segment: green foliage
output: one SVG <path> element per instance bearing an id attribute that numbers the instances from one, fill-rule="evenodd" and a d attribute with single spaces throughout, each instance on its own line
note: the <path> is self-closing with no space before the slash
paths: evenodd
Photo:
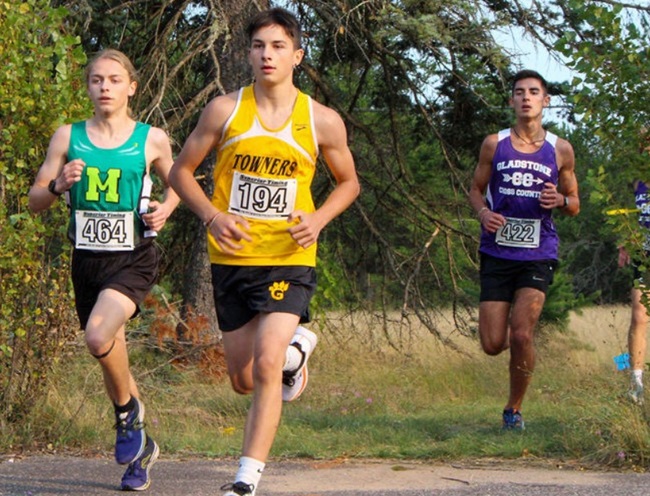
<path id="1" fill-rule="evenodd" d="M 348 279 L 345 273 L 342 269 L 344 265 L 345 254 L 340 250 L 340 246 L 331 248 L 326 238 L 319 243 L 319 250 L 321 261 L 316 267 L 318 280 L 318 291 L 312 300 L 311 310 L 314 315 L 330 310 L 340 308 L 342 303 L 351 299 L 354 294 L 354 282 Z"/>
<path id="2" fill-rule="evenodd" d="M 70 302 L 68 284 L 68 256 L 61 244 L 64 237 L 60 227 L 66 223 L 66 212 L 62 205 L 42 217 L 32 217 L 27 210 L 27 194 L 38 167 L 44 158 L 48 140 L 57 126 L 72 119 L 84 110 L 83 85 L 77 67 L 86 59 L 77 46 L 78 40 L 66 34 L 62 27 L 65 11 L 49 8 L 49 1 L 29 0 L 20 3 L 0 1 L 0 60 L 4 69 L 0 73 L 0 240 L 3 249 L 0 255 L 0 418 L 12 420 L 25 414 L 39 394 L 44 381 L 70 330 Z"/>
<path id="3" fill-rule="evenodd" d="M 571 83 L 577 90 L 573 97 L 577 112 L 581 114 L 585 125 L 598 137 L 602 145 L 612 152 L 612 164 L 625 164 L 625 168 L 616 172 L 623 173 L 625 180 L 636 179 L 640 171 L 635 167 L 641 164 L 638 158 L 639 130 L 650 120 L 650 109 L 645 104 L 650 96 L 650 69 L 647 64 L 650 48 L 647 44 L 646 34 L 648 19 L 638 14 L 633 16 L 619 6 L 572 0 L 568 4 L 570 18 L 579 20 L 579 30 L 568 30 L 556 43 L 556 48 L 570 58 L 570 65 L 578 74 Z"/>
<path id="4" fill-rule="evenodd" d="M 580 214 L 576 217 L 562 216 L 559 211 L 554 217 L 560 239 L 560 271 L 570 275 L 574 293 L 591 301 L 599 303 L 628 302 L 630 277 L 627 271 L 617 269 L 617 247 L 618 235 L 614 228 L 622 226 L 622 222 L 635 221 L 634 216 L 603 216 L 603 203 L 598 196 L 604 193 L 600 184 L 602 179 L 603 164 L 607 162 L 608 158 L 591 133 L 585 130 L 575 130 L 565 129 L 557 132 L 573 143 L 576 159 L 576 175 L 578 180 L 581 202 Z M 634 201 L 630 189 L 624 194 L 629 201 Z"/>
<path id="5" fill-rule="evenodd" d="M 566 330 L 568 325 L 571 311 L 576 311 L 592 302 L 598 294 L 590 295 L 589 299 L 582 295 L 575 293 L 571 276 L 562 270 L 558 270 L 555 274 L 553 284 L 548 287 L 547 298 L 540 317 L 540 324 L 546 326 L 551 323 L 557 329 Z"/>
<path id="6" fill-rule="evenodd" d="M 590 190 L 589 201 L 600 210 L 600 218 L 607 228 L 598 231 L 618 238 L 617 243 L 627 243 L 629 247 L 639 249 L 635 215 L 607 215 L 608 211 L 633 207 L 632 183 L 636 180 L 647 180 L 648 153 L 644 151 L 644 131 L 650 121 L 650 108 L 647 104 L 650 98 L 650 68 L 647 63 L 650 53 L 650 48 L 647 43 L 647 32 L 650 19 L 640 8 L 635 14 L 615 4 L 610 5 L 574 0 L 567 4 L 568 16 L 575 21 L 576 30 L 567 30 L 554 46 L 569 58 L 571 67 L 578 75 L 571 81 L 575 89 L 572 99 L 576 111 L 581 117 L 580 123 L 584 137 L 590 136 L 590 155 L 587 159 L 591 170 L 588 178 Z"/>

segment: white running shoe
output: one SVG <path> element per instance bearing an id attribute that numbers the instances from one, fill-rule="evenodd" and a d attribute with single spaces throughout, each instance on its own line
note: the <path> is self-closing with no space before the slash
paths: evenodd
<path id="1" fill-rule="evenodd" d="M 311 331 L 301 326 L 298 326 L 289 346 L 295 346 L 302 354 L 302 359 L 297 369 L 287 371 L 283 371 L 283 375 L 282 384 L 283 382 L 282 393 L 283 401 L 289 402 L 298 398 L 304 390 L 308 381 L 308 373 L 307 362 L 315 347 L 318 341 L 317 335 Z"/>

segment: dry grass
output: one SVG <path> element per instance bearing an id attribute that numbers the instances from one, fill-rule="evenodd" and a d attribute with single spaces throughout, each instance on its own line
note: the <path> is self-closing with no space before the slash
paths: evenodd
<path id="1" fill-rule="evenodd" d="M 505 435 L 500 430 L 500 412 L 507 395 L 507 355 L 496 357 L 483 355 L 475 338 L 457 331 L 450 319 L 439 319 L 435 331 L 454 345 L 443 347 L 428 329 L 395 317 L 384 321 L 377 315 L 328 315 L 328 319 L 315 326 L 322 339 L 310 363 L 310 387 L 299 401 L 286 405 L 272 456 L 329 459 L 344 457 L 438 458 L 496 457 L 558 458 L 643 469 L 650 455 L 650 437 L 646 410 L 633 407 L 623 398 L 628 375 L 615 371 L 612 357 L 624 351 L 630 309 L 623 307 L 598 307 L 572 317 L 569 332 L 545 332 L 538 340 L 539 364 L 524 407 L 528 429 L 523 434 Z M 147 425 L 167 455 L 236 456 L 240 449 L 242 428 L 250 399 L 235 395 L 215 364 L 220 357 L 205 354 L 193 362 L 159 350 L 155 336 L 132 342 L 132 365 L 147 405 Z M 112 413 L 101 385 L 100 369 L 81 347 L 72 360 L 62 365 L 31 425 L 4 444 L 4 451 L 33 443 L 39 446 L 50 444 L 53 449 L 80 449 L 110 453 L 112 441 Z M 211 349 L 198 342 L 203 351 Z"/>

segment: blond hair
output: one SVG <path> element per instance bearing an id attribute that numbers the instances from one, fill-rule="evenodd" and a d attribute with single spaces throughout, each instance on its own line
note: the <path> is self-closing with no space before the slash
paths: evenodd
<path id="1" fill-rule="evenodd" d="M 91 71 L 96 62 L 102 59 L 110 59 L 122 65 L 127 71 L 130 81 L 138 82 L 138 74 L 129 57 L 119 50 L 113 49 L 105 49 L 96 54 L 87 65 L 85 69 L 85 78 L 86 84 L 88 84 Z"/>

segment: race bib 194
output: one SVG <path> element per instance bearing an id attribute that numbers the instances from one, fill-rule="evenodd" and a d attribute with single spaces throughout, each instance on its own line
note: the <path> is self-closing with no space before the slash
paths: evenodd
<path id="1" fill-rule="evenodd" d="M 79 249 L 85 249 L 97 251 L 129 251 L 134 249 L 134 212 L 105 212 L 76 210 L 75 215 L 76 228 L 75 235 L 75 247 Z"/>
<path id="2" fill-rule="evenodd" d="M 234 172 L 230 197 L 229 212 L 251 218 L 267 220 L 277 220 L 286 219 L 295 207 L 297 187 L 297 180 L 293 179 L 279 180 L 246 175 L 239 172 Z"/>
<path id="3" fill-rule="evenodd" d="M 540 243 L 541 219 L 528 219 L 512 218 L 506 217 L 506 224 L 497 230 L 496 235 L 496 243 L 502 246 L 506 246 L 524 248 L 538 248 Z"/>

